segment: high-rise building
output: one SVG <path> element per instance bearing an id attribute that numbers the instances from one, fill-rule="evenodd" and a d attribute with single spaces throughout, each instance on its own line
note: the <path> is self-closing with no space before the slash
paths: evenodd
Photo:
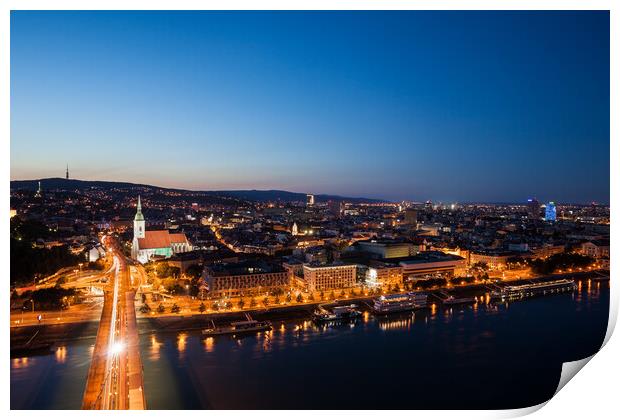
<path id="1" fill-rule="evenodd" d="M 307 194 L 307 203 L 306 201 L 307 206 L 313 206 L 315 203 L 315 198 L 313 194 Z"/>
<path id="2" fill-rule="evenodd" d="M 340 217 L 341 214 L 343 209 L 343 204 L 341 201 L 337 200 L 329 200 L 328 205 L 329 210 L 331 214 L 335 217 Z"/>
<path id="3" fill-rule="evenodd" d="M 533 220 L 536 220 L 540 218 L 540 204 L 536 198 L 531 198 L 529 199 L 528 200 L 527 207 L 528 217 Z"/>
<path id="4" fill-rule="evenodd" d="M 546 204 L 545 215 L 545 220 L 553 222 L 556 221 L 556 206 L 554 202 L 550 202 Z"/>
<path id="5" fill-rule="evenodd" d="M 409 225 L 413 225 L 417 224 L 417 210 L 412 208 L 409 208 L 405 209 L 405 223 Z"/>
<path id="6" fill-rule="evenodd" d="M 69 179 L 69 174 L 68 165 L 67 163 L 66 172 L 66 179 Z"/>

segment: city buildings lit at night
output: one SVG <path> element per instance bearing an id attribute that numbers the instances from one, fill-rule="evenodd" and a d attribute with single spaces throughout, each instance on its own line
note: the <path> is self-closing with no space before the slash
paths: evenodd
<path id="1" fill-rule="evenodd" d="M 610 303 L 610 11 L 592 11 L 311 11 L 129 11 L 11 10 L 10 15 L 10 251 L 10 406 L 11 410 L 66 409 L 101 410 L 311 410 L 518 409 L 540 405 L 555 395 L 564 362 L 586 359 L 600 349 L 606 333 Z"/>

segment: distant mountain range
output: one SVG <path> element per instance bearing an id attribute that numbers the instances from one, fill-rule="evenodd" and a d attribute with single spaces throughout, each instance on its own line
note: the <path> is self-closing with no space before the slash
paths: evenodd
<path id="1" fill-rule="evenodd" d="M 225 190 L 199 191 L 182 189 L 166 188 L 144 184 L 138 184 L 126 182 L 104 181 L 90 181 L 73 179 L 57 178 L 43 178 L 45 179 L 27 180 L 15 180 L 10 182 L 10 186 L 11 190 L 23 190 L 36 191 L 40 181 L 42 190 L 65 190 L 70 191 L 90 189 L 94 188 L 101 189 L 117 189 L 134 190 L 138 191 L 148 189 L 159 191 L 172 191 L 203 194 L 212 196 L 236 198 L 236 199 L 261 202 L 270 201 L 281 201 L 285 202 L 302 201 L 306 201 L 306 193 L 302 193 L 279 190 Z M 315 202 L 325 202 L 329 200 L 341 200 L 356 203 L 375 203 L 384 201 L 384 200 L 364 198 L 362 197 L 346 197 L 334 195 L 319 194 L 315 194 Z"/>

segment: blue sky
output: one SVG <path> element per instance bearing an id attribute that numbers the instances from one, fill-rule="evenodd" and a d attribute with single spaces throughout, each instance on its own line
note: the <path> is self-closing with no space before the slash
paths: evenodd
<path id="1" fill-rule="evenodd" d="M 11 12 L 11 179 L 63 176 L 66 162 L 74 178 L 138 182 L 193 189 L 285 189 L 294 191 L 400 199 L 446 201 L 524 201 L 531 196 L 561 202 L 609 202 L 609 14 L 605 12 L 54 12 Z"/>

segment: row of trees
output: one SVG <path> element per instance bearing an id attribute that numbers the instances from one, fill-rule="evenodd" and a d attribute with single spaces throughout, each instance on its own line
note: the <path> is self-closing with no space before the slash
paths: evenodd
<path id="1" fill-rule="evenodd" d="M 74 288 L 65 289 L 57 285 L 55 287 L 38 289 L 33 291 L 27 291 L 20 295 L 15 292 L 12 297 L 24 299 L 24 309 L 47 310 L 66 309 L 77 294 Z"/>
<path id="2" fill-rule="evenodd" d="M 18 217 L 13 217 L 10 223 L 10 277 L 12 285 L 19 285 L 32 282 L 35 277 L 44 277 L 52 274 L 64 267 L 75 265 L 84 260 L 79 256 L 72 254 L 67 246 L 59 246 L 48 249 L 34 247 L 33 244 L 39 239 L 58 239 L 58 232 L 50 229 L 43 223 L 31 220 L 22 220 Z"/>
<path id="3" fill-rule="evenodd" d="M 575 253 L 562 253 L 553 255 L 546 259 L 535 259 L 528 262 L 533 272 L 538 274 L 545 275 L 550 274 L 558 270 L 562 270 L 580 268 L 584 268 L 592 264 L 595 260 L 590 257 Z"/>
<path id="4" fill-rule="evenodd" d="M 141 305 L 140 309 L 140 312 L 145 313 L 151 312 L 151 308 L 149 304 L 145 302 Z M 180 311 L 180 307 L 175 302 L 170 309 L 171 314 L 172 313 L 179 313 Z M 161 314 L 165 312 L 165 307 L 161 302 L 157 308 L 157 312 Z"/>
<path id="5" fill-rule="evenodd" d="M 13 285 L 26 284 L 32 282 L 35 277 L 45 277 L 52 274 L 65 267 L 77 265 L 78 263 L 83 261 L 80 256 L 72 254 L 67 246 L 57 246 L 49 249 L 33 247 L 31 243 L 16 239 L 12 237 L 10 243 L 10 277 Z"/>

